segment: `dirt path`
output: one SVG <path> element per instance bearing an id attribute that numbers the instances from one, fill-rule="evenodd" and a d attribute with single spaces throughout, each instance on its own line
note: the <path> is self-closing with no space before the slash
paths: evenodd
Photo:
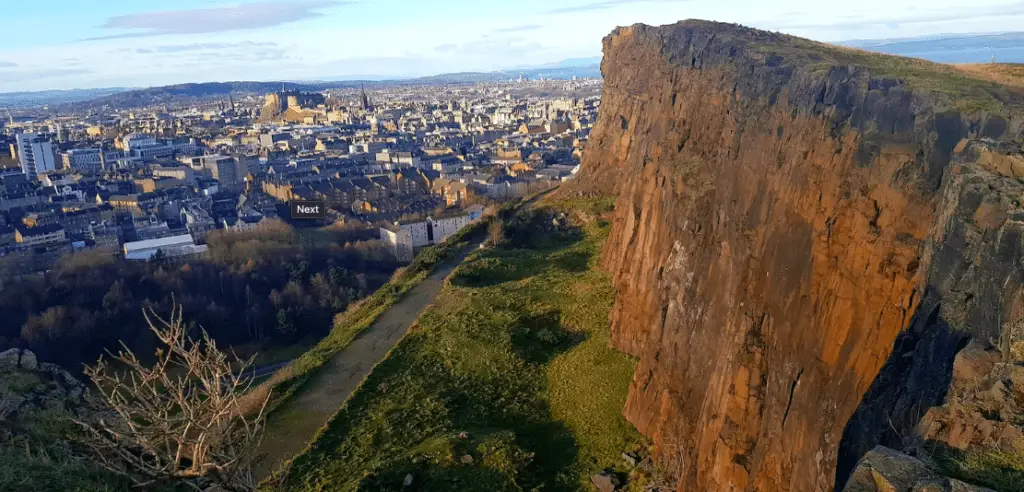
<path id="1" fill-rule="evenodd" d="M 264 478 L 279 468 L 283 462 L 303 451 L 307 443 L 320 428 L 324 426 L 355 390 L 360 383 L 397 343 L 441 290 L 445 279 L 481 243 L 476 241 L 440 266 L 418 285 L 412 288 L 397 303 L 387 310 L 366 330 L 316 372 L 306 386 L 272 416 L 259 452 L 262 457 L 254 469 L 258 479 Z"/>

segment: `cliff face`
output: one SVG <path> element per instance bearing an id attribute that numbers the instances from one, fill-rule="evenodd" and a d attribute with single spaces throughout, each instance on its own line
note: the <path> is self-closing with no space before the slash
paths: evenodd
<path id="1" fill-rule="evenodd" d="M 1015 113 L 1024 96 L 994 83 L 971 80 L 950 68 L 840 49 L 796 38 L 699 20 L 655 28 L 641 25 L 618 29 L 604 40 L 604 93 L 599 115 L 575 188 L 618 194 L 613 229 L 602 259 L 614 277 L 618 295 L 610 318 L 614 345 L 640 359 L 624 412 L 628 419 L 655 441 L 657 458 L 680 476 L 680 490 L 830 490 L 844 482 L 861 455 L 913 428 L 928 409 L 943 402 L 955 355 L 971 337 L 988 345 L 1024 314 L 1021 265 L 1024 222 L 1021 149 L 1022 119 Z"/>

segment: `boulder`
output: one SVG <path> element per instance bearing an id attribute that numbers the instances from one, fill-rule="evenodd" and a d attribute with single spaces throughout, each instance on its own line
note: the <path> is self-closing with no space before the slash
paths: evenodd
<path id="1" fill-rule="evenodd" d="M 0 369 L 10 368 L 11 369 L 15 368 L 36 369 L 36 357 L 31 351 L 15 348 L 0 352 Z"/>
<path id="2" fill-rule="evenodd" d="M 885 447 L 877 446 L 861 460 L 844 488 L 844 492 L 994 492 L 989 489 L 975 486 L 956 480 L 940 476 L 928 468 L 926 464 L 918 459 Z"/>
<path id="3" fill-rule="evenodd" d="M 22 369 L 31 370 L 35 370 L 37 367 L 37 360 L 35 355 L 32 351 L 21 349 L 21 356 L 19 365 Z"/>

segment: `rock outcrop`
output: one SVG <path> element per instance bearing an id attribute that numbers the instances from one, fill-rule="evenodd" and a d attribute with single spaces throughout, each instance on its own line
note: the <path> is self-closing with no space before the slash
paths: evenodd
<path id="1" fill-rule="evenodd" d="M 1002 363 L 1003 355 L 993 350 L 985 350 L 975 341 L 957 355 L 953 368 L 953 376 L 944 405 L 930 408 L 919 423 L 916 435 L 930 443 L 940 443 L 946 447 L 963 451 L 978 450 L 1000 451 L 1006 453 L 1024 453 L 1024 366 Z"/>
<path id="2" fill-rule="evenodd" d="M 880 445 L 868 453 L 859 463 L 847 483 L 844 492 L 898 492 L 902 491 L 921 492 L 993 492 L 989 489 L 970 485 L 960 481 L 941 476 L 932 471 L 926 464 L 919 460 Z"/>
<path id="3" fill-rule="evenodd" d="M 0 444 L 6 443 L 25 421 L 32 421 L 55 415 L 71 415 L 86 407 L 87 386 L 59 366 L 49 363 L 36 363 L 36 357 L 31 351 L 19 349 L 11 349 L 0 354 Z"/>
<path id="4" fill-rule="evenodd" d="M 841 489 L 862 457 L 879 444 L 900 448 L 902 436 L 912 435 L 923 415 L 947 396 L 955 356 L 971 339 L 991 349 L 1024 317 L 1024 229 L 1022 140 L 1024 95 L 945 66 L 839 48 L 779 34 L 702 21 L 687 21 L 673 25 L 620 27 L 604 40 L 604 91 L 598 125 L 591 136 L 579 178 L 567 191 L 594 190 L 618 195 L 612 229 L 602 261 L 613 276 L 618 295 L 610 317 L 613 344 L 640 359 L 623 414 L 654 442 L 657 459 L 679 477 L 679 490 L 819 491 Z"/>

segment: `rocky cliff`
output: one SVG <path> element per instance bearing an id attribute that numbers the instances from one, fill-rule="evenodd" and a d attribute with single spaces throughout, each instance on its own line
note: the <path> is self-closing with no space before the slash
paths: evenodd
<path id="1" fill-rule="evenodd" d="M 861 457 L 879 444 L 898 448 L 928 410 L 945 399 L 956 355 L 971 339 L 994 352 L 1024 315 L 1023 271 L 1024 215 L 1022 93 L 950 67 L 844 49 L 779 34 L 702 21 L 686 21 L 673 25 L 620 27 L 604 40 L 604 97 L 579 178 L 570 191 L 593 190 L 618 195 L 612 232 L 602 260 L 612 273 L 618 294 L 610 318 L 614 345 L 640 358 L 624 413 L 655 444 L 657 459 L 680 477 L 679 490 L 816 491 L 842 487 Z"/>

